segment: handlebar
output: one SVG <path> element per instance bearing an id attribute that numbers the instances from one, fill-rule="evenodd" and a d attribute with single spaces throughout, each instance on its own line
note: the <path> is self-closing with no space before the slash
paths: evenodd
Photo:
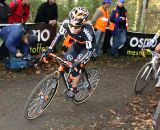
<path id="1" fill-rule="evenodd" d="M 49 56 L 53 58 L 57 59 L 60 64 L 64 64 L 69 67 L 72 68 L 73 67 L 71 63 L 67 61 L 66 61 L 60 57 L 52 53 L 49 53 L 48 57 Z M 40 61 L 43 61 L 44 63 L 48 63 L 48 62 L 47 58 L 42 55 L 42 58 L 41 56 Z"/>
<path id="2" fill-rule="evenodd" d="M 144 53 L 150 53 L 152 56 L 153 57 L 156 55 L 158 55 L 158 53 L 154 51 L 153 51 L 150 49 L 143 49 L 141 54 L 142 54 L 143 57 L 146 57 L 146 54 Z"/>

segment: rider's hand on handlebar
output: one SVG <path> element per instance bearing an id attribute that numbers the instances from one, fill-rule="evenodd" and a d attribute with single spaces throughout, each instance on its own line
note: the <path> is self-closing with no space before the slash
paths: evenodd
<path id="1" fill-rule="evenodd" d="M 80 64 L 82 64 L 78 61 L 74 61 L 72 65 L 72 67 L 76 70 L 80 69 Z"/>
<path id="2" fill-rule="evenodd" d="M 49 48 L 44 52 L 44 57 L 48 57 L 49 53 L 53 52 L 53 50 Z"/>
<path id="3" fill-rule="evenodd" d="M 50 53 L 54 51 L 50 48 L 48 48 L 48 49 L 42 52 L 41 60 L 45 63 L 49 63 L 48 62 L 47 58 Z"/>

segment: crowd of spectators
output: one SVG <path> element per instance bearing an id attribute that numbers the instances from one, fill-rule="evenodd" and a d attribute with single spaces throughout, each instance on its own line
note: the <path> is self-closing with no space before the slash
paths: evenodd
<path id="1" fill-rule="evenodd" d="M 102 53 L 104 41 L 106 29 L 108 27 L 110 27 L 110 31 L 113 37 L 113 43 L 109 52 L 111 56 L 118 57 L 118 51 L 119 47 L 125 43 L 126 39 L 126 34 L 128 26 L 127 14 L 127 10 L 124 6 L 125 0 L 118 0 L 117 3 L 116 7 L 111 11 L 111 15 L 108 10 L 108 9 L 112 3 L 112 0 L 102 0 L 102 6 L 98 7 L 90 23 L 93 26 L 96 38 L 96 56 L 100 56 Z M 25 23 L 28 21 L 30 13 L 30 9 L 31 3 L 30 5 L 30 0 L 12 0 L 8 5 L 4 0 L 0 0 L 0 24 L 9 23 L 9 24 L 18 23 Z M 54 27 L 57 23 L 58 15 L 58 10 L 56 0 L 45 0 L 47 1 L 43 3 L 39 6 L 34 22 L 37 23 L 43 23 L 48 24 Z"/>

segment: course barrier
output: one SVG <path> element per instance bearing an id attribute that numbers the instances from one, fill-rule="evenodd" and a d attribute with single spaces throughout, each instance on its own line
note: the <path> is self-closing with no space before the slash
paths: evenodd
<path id="1" fill-rule="evenodd" d="M 32 47 L 30 49 L 31 54 L 39 54 L 42 50 L 47 48 L 50 44 L 54 38 L 56 34 L 57 28 L 57 26 L 55 26 L 53 27 L 47 24 L 41 23 L 38 24 L 28 23 L 27 26 L 32 33 L 38 37 L 38 42 Z M 136 56 L 141 55 L 141 49 L 142 45 L 147 43 L 155 34 L 149 34 L 134 32 L 128 32 L 127 35 L 126 43 L 122 46 L 119 49 L 120 56 L 121 55 Z M 109 29 L 107 29 L 104 42 L 103 48 L 103 52 L 106 53 L 109 48 L 111 47 L 113 42 L 112 37 L 110 33 Z M 4 52 L 4 45 L 3 41 L 0 41 L 0 59 L 6 56 L 8 52 L 7 52 L 6 48 Z M 155 44 L 149 47 L 152 51 L 155 47 L 157 43 L 158 44 L 160 42 L 160 38 L 158 38 L 158 39 L 155 43 Z M 0 24 L 0 29 L 5 26 L 10 25 L 8 24 Z"/>

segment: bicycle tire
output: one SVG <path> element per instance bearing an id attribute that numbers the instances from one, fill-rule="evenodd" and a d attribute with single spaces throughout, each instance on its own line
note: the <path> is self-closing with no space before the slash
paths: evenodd
<path id="1" fill-rule="evenodd" d="M 160 130 L 160 112 L 155 122 L 155 129 L 153 130 Z"/>
<path id="2" fill-rule="evenodd" d="M 44 77 L 32 91 L 29 96 L 26 102 L 25 107 L 24 117 L 29 120 L 34 119 L 41 115 L 43 112 L 49 105 L 53 99 L 55 95 L 58 88 L 59 82 L 59 76 L 55 74 L 57 73 L 54 73 L 50 74 Z"/>
<path id="3" fill-rule="evenodd" d="M 160 100 L 156 108 L 155 112 L 153 116 L 153 120 L 155 128 L 154 130 L 160 130 Z"/>
<path id="4" fill-rule="evenodd" d="M 75 93 L 75 94 L 73 98 L 72 99 L 75 104 L 80 104 L 86 101 L 93 93 L 97 87 L 99 83 L 100 79 L 100 74 L 99 70 L 95 67 L 90 68 L 86 69 L 86 72 L 82 72 L 80 81 L 77 87 L 78 90 L 77 91 L 79 92 Z M 89 74 L 88 75 L 88 80 L 90 84 L 90 88 L 88 83 L 87 80 L 87 75 L 85 73 Z M 89 87 L 86 87 L 87 86 Z"/>
<path id="5" fill-rule="evenodd" d="M 151 79 L 155 79 L 153 77 L 153 68 L 151 63 L 146 63 L 140 70 L 137 75 L 134 83 L 135 94 L 139 94 L 143 92 L 146 87 L 147 87 L 149 82 L 150 82 Z"/>

